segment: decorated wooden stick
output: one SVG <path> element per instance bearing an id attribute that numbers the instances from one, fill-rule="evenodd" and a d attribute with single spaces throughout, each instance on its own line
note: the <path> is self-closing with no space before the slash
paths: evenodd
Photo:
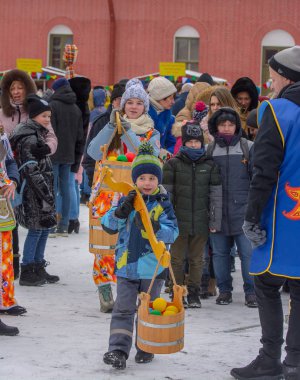
<path id="1" fill-rule="evenodd" d="M 134 203 L 134 207 L 136 211 L 140 212 L 141 218 L 143 224 L 149 240 L 151 246 L 156 258 L 160 262 L 163 267 L 169 267 L 170 261 L 170 254 L 167 249 L 163 241 L 157 241 L 148 212 L 147 208 L 141 194 L 138 189 L 134 186 L 126 182 L 118 182 L 114 181 L 112 171 L 107 167 L 102 168 L 103 182 L 108 186 L 114 191 L 120 192 L 126 195 L 132 190 L 136 190 L 137 195 L 136 195 Z"/>

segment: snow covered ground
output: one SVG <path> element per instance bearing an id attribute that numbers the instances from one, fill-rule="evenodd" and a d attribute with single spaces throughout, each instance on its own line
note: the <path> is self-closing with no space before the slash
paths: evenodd
<path id="1" fill-rule="evenodd" d="M 0 380 L 101 380 L 114 379 L 125 380 L 129 379 L 174 380 L 202 379 L 207 380 L 230 380 L 230 368 L 245 365 L 256 357 L 259 347 L 260 330 L 257 309 L 250 309 L 244 306 L 244 298 L 242 290 L 241 271 L 237 259 L 237 271 L 234 275 L 234 284 L 233 303 L 228 306 L 217 306 L 214 298 L 202 301 L 202 309 L 186 311 L 185 330 L 185 347 L 181 352 L 170 355 L 157 355 L 152 363 L 143 365 L 134 363 L 135 348 L 133 348 L 125 371 L 116 371 L 102 362 L 102 356 L 107 350 L 109 331 L 110 315 L 100 313 L 98 297 L 91 275 L 93 257 L 88 251 L 88 208 L 81 205 L 81 229 L 78 235 L 73 234 L 66 238 L 49 239 L 45 258 L 52 263 L 48 268 L 50 273 L 59 275 L 61 279 L 60 283 L 38 287 L 20 287 L 16 281 L 16 296 L 19 304 L 27 308 L 28 313 L 20 317 L 1 317 L 6 324 L 18 326 L 21 335 L 14 337 L 0 337 Z M 287 313 L 288 295 L 283 295 L 284 308 Z M 20 234 L 22 247 L 26 231 L 21 229 Z"/>

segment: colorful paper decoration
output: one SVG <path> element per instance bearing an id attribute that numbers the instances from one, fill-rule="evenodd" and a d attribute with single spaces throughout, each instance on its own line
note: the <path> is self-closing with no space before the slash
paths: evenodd
<path id="1" fill-rule="evenodd" d="M 76 62 L 78 54 L 78 49 L 76 45 L 74 44 L 69 44 L 65 45 L 65 51 L 64 49 L 63 59 L 66 64 L 66 73 L 65 77 L 68 79 L 73 78 L 75 75 L 75 73 L 73 65 Z"/>

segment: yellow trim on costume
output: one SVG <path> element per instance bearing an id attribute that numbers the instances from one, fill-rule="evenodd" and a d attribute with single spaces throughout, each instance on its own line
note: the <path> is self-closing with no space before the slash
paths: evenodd
<path id="1" fill-rule="evenodd" d="M 271 103 L 269 101 L 265 101 L 269 104 L 270 107 L 275 121 L 279 132 L 282 140 L 283 146 L 284 148 L 285 144 L 285 140 L 279 123 L 273 107 Z"/>
<path id="2" fill-rule="evenodd" d="M 300 279 L 300 277 L 294 277 L 281 274 L 276 274 L 269 271 L 270 274 L 277 277 L 282 277 L 290 279 L 296 279 L 296 280 Z"/>
<path id="3" fill-rule="evenodd" d="M 273 254 L 274 246 L 275 227 L 276 221 L 276 211 L 277 197 L 279 181 L 280 173 L 279 171 L 276 186 L 275 196 L 274 197 L 273 216 L 272 237 L 272 241 L 270 253 L 270 258 L 269 263 L 267 267 L 264 271 L 259 273 L 255 273 L 249 272 L 250 275 L 260 275 L 270 271 L 269 270 L 269 269 L 272 263 Z"/>

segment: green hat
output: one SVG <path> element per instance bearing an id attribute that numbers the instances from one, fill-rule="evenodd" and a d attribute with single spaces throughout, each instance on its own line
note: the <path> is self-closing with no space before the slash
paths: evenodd
<path id="1" fill-rule="evenodd" d="M 162 172 L 160 160 L 155 156 L 153 154 L 154 150 L 152 146 L 149 142 L 145 142 L 140 145 L 137 155 L 133 161 L 132 166 L 132 179 L 135 184 L 137 179 L 141 174 L 151 174 L 155 175 L 158 179 L 158 183 L 161 184 L 162 180 Z"/>

